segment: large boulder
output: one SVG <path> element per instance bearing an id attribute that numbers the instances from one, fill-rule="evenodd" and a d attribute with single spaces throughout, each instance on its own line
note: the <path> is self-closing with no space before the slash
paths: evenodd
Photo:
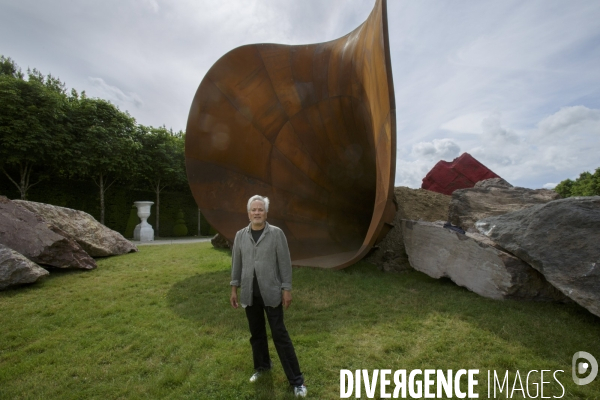
<path id="1" fill-rule="evenodd" d="M 61 268 L 68 268 L 91 269 L 96 268 L 96 263 L 78 244 L 59 228 L 48 223 L 41 217 L 11 201 L 4 196 L 0 196 L 0 243 L 16 251 L 36 263 Z"/>
<path id="2" fill-rule="evenodd" d="M 443 223 L 436 223 L 406 220 L 402 222 L 405 246 L 412 267 L 434 278 L 448 277 L 457 284 L 485 297 L 496 299 L 565 300 L 565 296 L 549 284 L 540 273 L 519 259 L 495 247 L 493 243 L 484 236 L 477 233 L 462 234 L 442 227 Z"/>
<path id="3" fill-rule="evenodd" d="M 138 251 L 136 246 L 117 232 L 105 226 L 99 222 L 89 214 L 82 211 L 42 203 L 19 200 L 14 200 L 15 203 L 42 217 L 48 222 L 64 231 L 75 240 L 91 257 L 100 257 L 118 255 Z"/>
<path id="4" fill-rule="evenodd" d="M 549 282 L 569 297 L 596 315 L 600 317 L 600 195 L 591 197 L 573 197 L 549 202 L 499 216 L 486 218 L 476 223 L 477 229 L 503 248 L 528 263 L 544 275 Z"/>
<path id="5" fill-rule="evenodd" d="M 479 181 L 492 178 L 498 178 L 499 176 L 477 160 L 467 153 L 463 153 L 462 155 L 451 162 L 439 161 L 423 179 L 421 188 L 440 193 L 451 195 L 455 190 L 460 189 L 473 187 Z"/>
<path id="6" fill-rule="evenodd" d="M 457 190 L 453 192 L 448 214 L 448 220 L 453 224 L 459 226 L 468 231 L 476 232 L 475 222 L 486 217 L 499 215 L 529 207 L 533 205 L 546 203 L 550 201 L 560 199 L 560 195 L 556 191 L 545 189 L 530 189 L 519 187 L 514 187 L 500 177 L 479 182 L 472 188 Z"/>
<path id="7" fill-rule="evenodd" d="M 19 253 L 0 243 L 0 291 L 9 287 L 37 281 L 40 277 L 48 275 L 48 271 L 42 268 Z"/>
<path id="8" fill-rule="evenodd" d="M 377 265 L 379 269 L 388 272 L 401 272 L 411 269 L 405 249 L 402 231 L 402 219 L 433 221 L 446 219 L 448 207 L 451 197 L 446 195 L 422 189 L 413 189 L 406 187 L 395 187 L 394 192 L 398 206 L 395 218 L 393 222 L 394 227 L 388 232 L 384 239 L 375 246 L 372 252 L 367 255 L 364 260 L 373 264 Z"/>

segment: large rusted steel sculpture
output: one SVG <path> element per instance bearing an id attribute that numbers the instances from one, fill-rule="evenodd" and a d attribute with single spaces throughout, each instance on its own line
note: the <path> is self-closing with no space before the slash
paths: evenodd
<path id="1" fill-rule="evenodd" d="M 239 229 L 248 224 L 246 202 L 254 193 L 271 197 L 272 205 L 268 217 L 269 222 L 283 229 L 287 237 L 294 265 L 328 268 L 343 268 L 361 259 L 388 229 L 396 210 L 393 194 L 396 146 L 394 97 L 388 39 L 386 1 L 378 0 L 367 21 L 346 36 L 329 42 L 294 46 L 271 44 L 246 45 L 232 50 L 216 62 L 203 79 L 195 95 L 188 118 L 186 140 L 186 163 L 189 182 L 196 202 L 210 224 L 231 242 Z"/>

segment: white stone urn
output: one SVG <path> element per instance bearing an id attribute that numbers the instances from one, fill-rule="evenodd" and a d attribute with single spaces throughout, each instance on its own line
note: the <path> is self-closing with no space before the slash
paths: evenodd
<path id="1" fill-rule="evenodd" d="M 141 219 L 141 223 L 136 226 L 134 230 L 134 239 L 141 242 L 152 241 L 154 240 L 154 231 L 151 225 L 146 222 L 151 213 L 151 206 L 155 203 L 150 201 L 137 201 L 133 203 L 138 208 L 137 215 Z"/>

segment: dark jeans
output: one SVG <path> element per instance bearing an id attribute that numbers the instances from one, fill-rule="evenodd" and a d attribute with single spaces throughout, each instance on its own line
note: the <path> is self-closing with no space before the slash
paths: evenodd
<path id="1" fill-rule="evenodd" d="M 271 362 L 269 354 L 266 328 L 264 315 L 266 313 L 276 350 L 289 383 L 294 386 L 299 386 L 304 383 L 304 379 L 302 375 L 293 345 L 284 323 L 284 316 L 282 304 L 276 307 L 265 306 L 262 297 L 253 297 L 253 306 L 247 306 L 245 310 L 249 325 L 251 336 L 250 341 L 252 348 L 254 367 L 255 371 L 261 371 L 271 369 Z"/>

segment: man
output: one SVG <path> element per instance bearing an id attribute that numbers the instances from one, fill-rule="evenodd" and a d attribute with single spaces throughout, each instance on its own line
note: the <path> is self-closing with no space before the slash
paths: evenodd
<path id="1" fill-rule="evenodd" d="M 246 313 L 251 335 L 250 341 L 252 349 L 255 372 L 249 380 L 254 383 L 265 371 L 271 370 L 272 364 L 269 354 L 265 321 L 264 317 L 266 313 L 275 346 L 285 374 L 297 397 L 305 397 L 307 391 L 291 339 L 284 324 L 283 308 L 287 309 L 291 303 L 292 275 L 291 260 L 286 238 L 282 230 L 266 222 L 270 199 L 255 194 L 248 200 L 247 209 L 250 222 L 249 226 L 238 231 L 235 237 L 232 253 L 231 305 L 235 308 L 239 308 L 237 288 L 241 286 L 241 296 L 239 300 Z"/>

